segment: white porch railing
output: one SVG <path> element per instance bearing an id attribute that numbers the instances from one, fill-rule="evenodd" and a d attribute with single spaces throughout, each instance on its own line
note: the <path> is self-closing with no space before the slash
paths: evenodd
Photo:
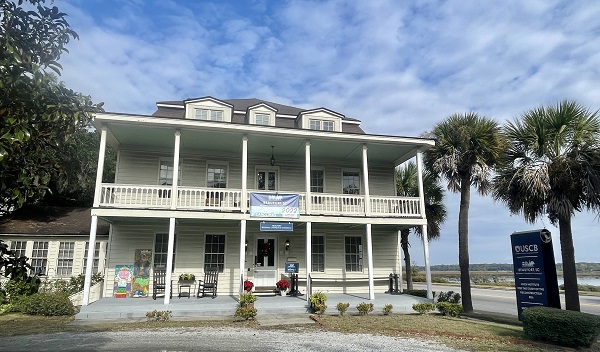
<path id="1" fill-rule="evenodd" d="M 103 184 L 101 189 L 100 206 L 105 207 L 140 208 L 159 208 L 166 209 L 170 208 L 172 188 L 168 186 L 143 186 L 133 185 Z M 241 189 L 224 189 L 193 187 L 178 187 L 177 209 L 224 211 L 241 211 Z M 332 215 L 365 216 L 365 198 L 361 195 L 335 194 L 325 193 L 311 193 L 311 215 Z M 420 217 L 419 197 L 392 197 L 370 196 L 371 215 L 376 216 L 401 217 Z M 307 196 L 303 193 L 298 193 L 300 197 L 299 202 L 300 214 L 306 214 Z M 276 193 L 253 190 L 248 190 L 247 200 L 251 192 Z M 282 191 L 278 193 L 293 193 Z"/>

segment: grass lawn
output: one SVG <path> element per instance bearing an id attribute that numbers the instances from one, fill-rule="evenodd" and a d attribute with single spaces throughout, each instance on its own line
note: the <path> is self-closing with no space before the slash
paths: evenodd
<path id="1" fill-rule="evenodd" d="M 578 350 L 540 343 L 528 340 L 524 337 L 522 327 L 509 320 L 496 319 L 492 316 L 480 316 L 476 318 L 452 318 L 431 314 L 422 315 L 404 314 L 394 314 L 387 316 L 373 314 L 365 316 L 338 316 L 332 315 L 312 316 L 317 323 L 298 326 L 280 325 L 276 329 L 332 331 L 333 332 L 374 334 L 403 337 L 413 337 L 437 341 L 452 347 L 472 351 L 589 351 L 600 352 L 600 344 L 596 343 L 590 350 L 580 349 Z M 154 329 L 188 327 L 246 327 L 260 329 L 273 329 L 273 327 L 261 327 L 257 321 L 233 321 L 233 318 L 222 320 L 172 321 L 162 322 L 154 321 L 130 323 L 118 323 L 87 325 L 72 325 L 73 317 L 50 317 L 30 316 L 19 314 L 0 315 L 0 336 L 51 333 L 65 331 L 77 332 L 92 331 L 120 331 L 136 329 Z M 500 321 L 496 322 L 485 321 L 480 319 Z"/>

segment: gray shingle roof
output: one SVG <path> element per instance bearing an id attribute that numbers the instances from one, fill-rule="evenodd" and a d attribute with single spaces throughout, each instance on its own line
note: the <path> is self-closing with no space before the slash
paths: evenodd
<path id="1" fill-rule="evenodd" d="M 10 214 L 2 217 L 0 220 L 0 236 L 3 234 L 18 234 L 43 236 L 66 235 L 89 235 L 91 223 L 91 208 L 60 207 L 44 206 L 26 206 Z M 97 236 L 108 236 L 109 230 L 109 224 L 105 221 L 98 219 Z"/>

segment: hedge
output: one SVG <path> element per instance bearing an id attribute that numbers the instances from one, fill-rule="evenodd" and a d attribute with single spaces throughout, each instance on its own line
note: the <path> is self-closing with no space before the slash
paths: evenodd
<path id="1" fill-rule="evenodd" d="M 596 340 L 600 332 L 600 317 L 590 314 L 547 307 L 540 307 L 526 308 L 522 314 L 523 329 L 526 336 L 532 339 L 546 341 L 569 347 L 590 347 Z"/>

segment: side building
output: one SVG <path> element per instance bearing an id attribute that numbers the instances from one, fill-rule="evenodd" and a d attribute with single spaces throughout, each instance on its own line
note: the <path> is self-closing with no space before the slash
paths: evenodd
<path id="1" fill-rule="evenodd" d="M 89 242 L 95 242 L 98 218 L 109 222 L 111 229 L 107 256 L 105 297 L 113 296 L 113 281 L 117 268 L 132 264 L 145 252 L 148 268 L 165 267 L 173 281 L 182 273 L 191 273 L 201 279 L 206 268 L 217 267 L 219 272 L 217 294 L 236 294 L 242 290 L 244 280 L 251 280 L 257 287 L 274 288 L 277 280 L 290 278 L 285 266 L 297 268 L 302 292 L 310 293 L 314 289 L 327 292 L 368 292 L 371 300 L 375 293 L 387 291 L 387 276 L 402 271 L 399 231 L 407 227 L 422 226 L 426 237 L 426 223 L 423 197 L 396 197 L 395 170 L 398 165 L 415 158 L 420 172 L 422 153 L 435 144 L 432 139 L 367 134 L 360 128 L 360 121 L 325 108 L 303 109 L 257 99 L 221 99 L 204 97 L 190 100 L 157 102 L 157 109 L 151 116 L 116 113 L 97 113 L 93 124 L 101 133 L 100 155 Z M 100 183 L 107 144 L 118 152 L 115 183 Z M 165 304 L 169 303 L 169 294 L 164 297 Z M 150 286 L 154 269 L 150 269 Z M 89 290 L 89 274 L 85 286 Z"/>

